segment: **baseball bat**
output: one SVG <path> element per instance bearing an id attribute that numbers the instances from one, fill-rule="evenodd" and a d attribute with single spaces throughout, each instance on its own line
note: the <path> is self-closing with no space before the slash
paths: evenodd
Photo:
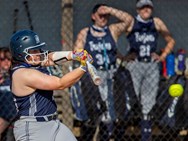
<path id="1" fill-rule="evenodd" d="M 95 85 L 100 85 L 102 83 L 102 79 L 101 78 L 98 74 L 96 69 L 92 64 L 87 61 L 86 63 L 88 68 L 88 71 Z"/>
<path id="2" fill-rule="evenodd" d="M 30 12 L 29 7 L 28 1 L 26 0 L 22 2 L 24 3 L 22 4 L 24 4 L 27 15 L 28 20 L 29 24 L 31 30 L 34 30 L 33 26 Z"/>
<path id="3" fill-rule="evenodd" d="M 13 28 L 13 32 L 14 34 L 17 30 L 17 26 L 18 14 L 19 10 L 17 9 L 15 9 L 14 11 L 13 20 L 14 18 L 13 26 L 14 30 Z"/>

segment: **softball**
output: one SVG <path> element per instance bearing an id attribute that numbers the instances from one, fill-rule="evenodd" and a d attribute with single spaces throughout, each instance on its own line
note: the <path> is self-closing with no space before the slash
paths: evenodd
<path id="1" fill-rule="evenodd" d="M 173 97 L 178 97 L 182 95 L 184 91 L 184 89 L 182 85 L 180 84 L 172 84 L 169 88 L 169 94 Z"/>

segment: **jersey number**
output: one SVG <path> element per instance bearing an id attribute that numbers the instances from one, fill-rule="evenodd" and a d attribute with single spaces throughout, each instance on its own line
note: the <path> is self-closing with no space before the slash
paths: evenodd
<path id="1" fill-rule="evenodd" d="M 150 56 L 150 45 L 141 45 L 140 48 L 140 52 L 139 53 L 141 57 L 148 56 Z"/>
<path id="2" fill-rule="evenodd" d="M 99 65 L 103 65 L 105 61 L 105 59 L 102 54 L 96 54 L 97 64 Z M 109 65 L 110 60 L 109 62 L 109 57 L 107 55 L 107 62 Z"/>

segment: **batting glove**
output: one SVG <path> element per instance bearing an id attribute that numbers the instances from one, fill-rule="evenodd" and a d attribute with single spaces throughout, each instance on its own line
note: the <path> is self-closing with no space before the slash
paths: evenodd
<path id="1" fill-rule="evenodd" d="M 86 72 L 87 69 L 86 64 L 87 60 L 90 64 L 91 63 L 93 62 L 93 59 L 91 55 L 90 54 L 89 55 L 87 51 L 82 49 L 77 49 L 79 50 L 73 51 L 72 59 L 80 62 L 80 68 Z"/>

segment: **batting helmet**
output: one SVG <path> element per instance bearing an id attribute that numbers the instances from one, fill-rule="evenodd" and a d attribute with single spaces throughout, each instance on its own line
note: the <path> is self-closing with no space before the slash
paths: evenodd
<path id="1" fill-rule="evenodd" d="M 48 52 L 41 49 L 45 46 L 45 43 L 43 42 L 41 43 L 37 34 L 34 32 L 30 30 L 21 30 L 12 35 L 12 36 L 10 40 L 10 49 L 12 56 L 13 60 L 19 61 L 22 62 L 28 61 L 27 58 L 29 56 L 35 55 L 29 53 L 29 50 L 34 50 L 39 49 L 41 51 L 40 55 L 44 55 L 46 60 Z"/>

